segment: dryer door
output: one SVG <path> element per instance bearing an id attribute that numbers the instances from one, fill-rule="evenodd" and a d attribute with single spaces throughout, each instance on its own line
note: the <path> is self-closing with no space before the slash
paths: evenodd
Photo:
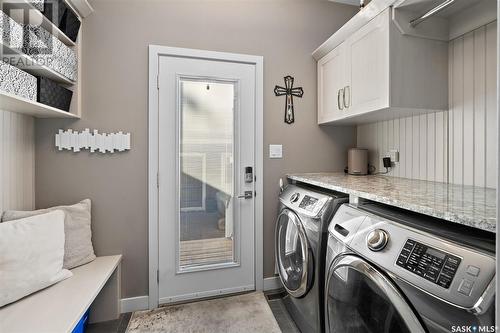
<path id="1" fill-rule="evenodd" d="M 305 230 L 299 218 L 295 213 L 288 209 L 284 209 L 278 217 L 276 228 L 275 255 L 280 278 L 285 288 L 289 294 L 295 297 L 300 297 L 307 293 L 310 276 L 313 272 L 309 268 L 310 262 L 308 242 Z"/>
<path id="2" fill-rule="evenodd" d="M 419 319 L 400 291 L 387 277 L 366 261 L 354 255 L 345 255 L 334 261 L 327 272 L 325 311 L 326 333 L 340 332 L 347 333 L 361 332 L 374 333 L 384 332 L 413 333 L 422 333 L 426 332 Z"/>

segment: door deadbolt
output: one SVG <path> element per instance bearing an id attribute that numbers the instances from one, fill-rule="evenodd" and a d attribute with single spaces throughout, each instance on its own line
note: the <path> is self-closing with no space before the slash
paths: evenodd
<path id="1" fill-rule="evenodd" d="M 253 168 L 249 166 L 247 167 L 245 167 L 245 172 L 244 179 L 245 183 L 252 183 L 254 179 L 253 172 Z"/>
<path id="2" fill-rule="evenodd" d="M 253 197 L 253 191 L 245 191 L 243 195 L 239 195 L 238 198 L 241 199 L 252 199 Z"/>

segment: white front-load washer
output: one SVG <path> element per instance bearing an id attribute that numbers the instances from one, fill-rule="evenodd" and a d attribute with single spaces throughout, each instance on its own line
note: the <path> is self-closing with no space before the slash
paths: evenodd
<path id="1" fill-rule="evenodd" d="M 327 267 L 325 282 L 325 332 L 330 333 L 356 333 L 363 332 L 414 333 L 427 332 L 431 333 L 458 332 L 494 332 L 495 264 L 495 234 L 376 203 L 369 203 L 356 206 L 346 204 L 339 209 L 330 225 L 326 263 Z"/>

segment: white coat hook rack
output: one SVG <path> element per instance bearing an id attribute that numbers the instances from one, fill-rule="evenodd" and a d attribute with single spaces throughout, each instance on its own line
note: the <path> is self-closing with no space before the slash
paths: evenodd
<path id="1" fill-rule="evenodd" d="M 130 149 L 130 140 L 131 136 L 130 133 L 125 133 L 121 132 L 108 134 L 104 133 L 98 133 L 98 130 L 94 130 L 91 133 L 89 129 L 80 132 L 69 129 L 65 131 L 60 129 L 55 136 L 55 145 L 60 151 L 64 150 L 73 150 L 73 152 L 79 152 L 83 149 L 88 149 L 92 153 L 98 151 L 103 154 L 107 152 L 114 153 L 116 149 L 117 151 L 122 152 Z"/>

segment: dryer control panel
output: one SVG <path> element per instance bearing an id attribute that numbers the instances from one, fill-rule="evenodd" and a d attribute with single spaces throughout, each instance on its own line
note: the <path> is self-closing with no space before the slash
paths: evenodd
<path id="1" fill-rule="evenodd" d="M 301 202 L 300 201 L 299 208 L 301 208 L 311 212 L 315 210 L 314 209 L 319 199 L 309 195 L 305 195 Z"/>
<path id="2" fill-rule="evenodd" d="M 339 200 L 342 202 L 347 202 L 349 196 L 341 194 L 329 193 L 320 192 L 294 185 L 288 185 L 279 196 L 279 199 L 282 205 L 292 210 L 296 213 L 302 215 L 312 218 L 320 218 L 322 215 L 325 208 L 332 207 Z"/>
<path id="3" fill-rule="evenodd" d="M 456 256 L 418 242 L 412 239 L 408 239 L 405 244 L 398 257 L 396 264 L 397 265 L 442 287 L 448 289 L 456 273 L 461 260 L 462 259 Z"/>

